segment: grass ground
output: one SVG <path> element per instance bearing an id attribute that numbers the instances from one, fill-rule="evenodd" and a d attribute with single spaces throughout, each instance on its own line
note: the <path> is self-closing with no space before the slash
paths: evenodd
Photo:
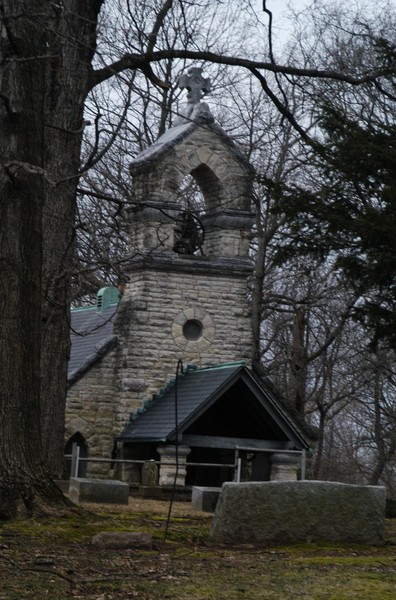
<path id="1" fill-rule="evenodd" d="M 297 599 L 312 600 L 396 600 L 396 520 L 387 521 L 387 545 L 378 547 L 318 545 L 314 544 L 266 548 L 249 545 L 237 546 L 222 546 L 212 543 L 209 536 L 212 514 L 193 512 L 189 503 L 174 503 L 166 541 L 164 536 L 169 505 L 165 503 L 131 498 L 129 507 L 94 505 L 87 505 L 84 513 L 71 513 L 44 519 L 21 520 L 0 524 L 0 600 L 62 600 L 66 599 L 117 600 L 137 599 L 142 600 L 240 600 L 272 599 L 281 600 Z M 103 550 L 91 545 L 91 537 L 100 531 L 142 531 L 153 533 L 154 543 L 152 550 Z"/>

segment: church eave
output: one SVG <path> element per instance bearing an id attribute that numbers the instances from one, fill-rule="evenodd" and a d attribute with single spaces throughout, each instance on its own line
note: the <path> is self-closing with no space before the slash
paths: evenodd
<path id="1" fill-rule="evenodd" d="M 179 255 L 170 251 L 167 253 L 151 252 L 146 256 L 141 255 L 130 259 L 126 265 L 133 271 L 137 271 L 146 270 L 189 273 L 200 274 L 211 276 L 218 277 L 220 272 L 222 276 L 237 278 L 241 277 L 245 278 L 253 272 L 254 268 L 253 262 L 249 258 L 237 257 L 214 257 L 208 258 L 204 256 L 194 255 Z"/>

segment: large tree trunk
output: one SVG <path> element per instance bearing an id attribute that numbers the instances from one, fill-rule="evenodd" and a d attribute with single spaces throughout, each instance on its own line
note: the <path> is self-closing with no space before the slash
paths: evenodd
<path id="1" fill-rule="evenodd" d="M 43 219 L 43 299 L 41 380 L 42 407 L 42 426 L 45 457 L 51 473 L 54 477 L 60 477 L 62 473 L 64 449 L 64 423 L 67 365 L 69 353 L 69 341 L 70 279 L 73 267 L 74 225 L 76 190 L 77 186 L 83 125 L 84 103 L 89 90 L 93 56 L 95 51 L 97 20 L 102 0 L 83 2 L 79 0 L 63 1 L 63 12 L 53 13 L 49 41 L 49 53 L 53 58 L 48 62 L 46 83 L 45 166 L 51 177 L 51 182 L 47 184 Z"/>
<path id="2" fill-rule="evenodd" d="M 92 57 L 94 53 L 97 18 L 102 1 L 65 1 L 59 6 L 44 0 L 0 0 L 0 47 L 2 66 L 0 78 L 0 203 L 1 211 L 0 252 L 2 272 L 0 280 L 0 518 L 12 518 L 22 500 L 29 511 L 44 503 L 57 502 L 63 497 L 49 476 L 59 476 L 62 466 L 66 371 L 68 352 L 69 307 L 68 296 L 75 196 L 82 132 L 84 101 L 88 92 Z"/>
<path id="3" fill-rule="evenodd" d="M 48 4 L 45 0 L 35 1 L 35 14 L 33 19 L 30 0 L 8 0 L 1 3 L 1 29 L 0 44 L 2 63 L 0 110 L 0 128 L 2 135 L 0 146 L 0 190 L 1 212 L 0 250 L 1 264 L 0 291 L 0 365 L 1 371 L 0 406 L 0 519 L 14 516 L 21 499 L 30 510 L 42 490 L 50 495 L 57 493 L 50 485 L 43 461 L 40 427 L 40 336 L 41 302 L 42 228 L 42 212 L 44 201 L 44 110 L 46 37 L 45 20 Z"/>

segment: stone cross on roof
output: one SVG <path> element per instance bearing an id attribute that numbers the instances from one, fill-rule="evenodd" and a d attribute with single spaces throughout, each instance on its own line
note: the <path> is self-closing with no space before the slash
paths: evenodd
<path id="1" fill-rule="evenodd" d="M 193 67 L 188 70 L 188 74 L 183 75 L 178 79 L 178 84 L 181 89 L 187 89 L 188 93 L 187 98 L 189 103 L 198 104 L 204 95 L 210 92 L 210 78 L 204 78 L 202 75 L 202 69 L 198 67 Z"/>

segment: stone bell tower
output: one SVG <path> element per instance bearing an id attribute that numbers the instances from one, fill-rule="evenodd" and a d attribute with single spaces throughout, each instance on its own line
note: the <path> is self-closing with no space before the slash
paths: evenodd
<path id="1" fill-rule="evenodd" d="M 117 328 L 120 339 L 118 423 L 121 428 L 130 414 L 161 389 L 174 374 L 179 359 L 203 367 L 234 361 L 251 360 L 252 338 L 248 291 L 248 281 L 252 271 L 252 263 L 249 257 L 249 244 L 253 222 L 251 203 L 252 169 L 236 145 L 215 122 L 206 103 L 201 102 L 202 96 L 209 91 L 210 81 L 202 77 L 202 69 L 192 68 L 178 80 L 180 87 L 188 89 L 188 100 L 185 110 L 173 126 L 151 146 L 134 159 L 131 165 L 133 181 L 133 202 L 128 211 L 130 255 L 126 288 L 120 307 Z M 202 191 L 205 206 L 198 214 L 188 210 L 179 201 L 181 183 L 190 174 Z"/>

